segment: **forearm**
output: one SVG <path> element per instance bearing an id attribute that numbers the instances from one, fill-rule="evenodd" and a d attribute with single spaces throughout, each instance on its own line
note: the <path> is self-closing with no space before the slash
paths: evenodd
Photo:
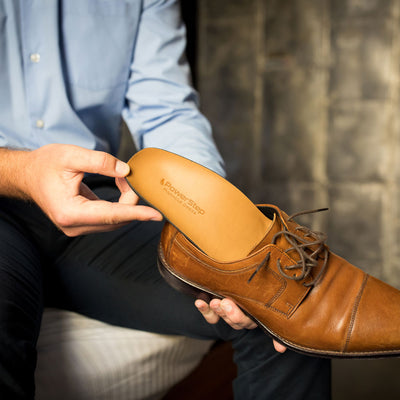
<path id="1" fill-rule="evenodd" d="M 223 162 L 213 140 L 211 127 L 208 121 L 199 111 L 196 91 L 191 87 L 189 66 L 185 59 L 186 31 L 179 14 L 180 9 L 178 0 L 145 0 L 136 42 L 130 78 L 126 94 L 126 100 L 123 117 L 134 139 L 138 149 L 146 147 L 156 147 L 165 149 L 191 159 L 211 169 L 224 176 Z"/>
<path id="2" fill-rule="evenodd" d="M 22 150 L 14 150 L 6 148 L 0 148 L 0 196 L 12 197 L 29 200 L 29 196 L 26 189 L 26 171 L 29 164 L 30 151 Z"/>

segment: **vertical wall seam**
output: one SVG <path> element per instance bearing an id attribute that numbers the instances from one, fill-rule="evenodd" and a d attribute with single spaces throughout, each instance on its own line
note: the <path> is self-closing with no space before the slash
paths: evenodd
<path id="1" fill-rule="evenodd" d="M 321 47 L 322 59 L 329 61 L 327 62 L 322 62 L 318 59 L 318 64 L 321 65 L 321 72 L 324 83 L 324 93 L 322 99 L 321 109 L 322 113 L 321 122 L 321 137 L 319 141 L 319 148 L 317 164 L 319 171 L 314 177 L 315 181 L 315 197 L 316 207 L 330 207 L 328 167 L 328 136 L 330 132 L 330 75 L 332 59 L 332 47 L 331 42 L 332 32 L 332 28 L 330 12 L 331 8 L 330 0 L 324 1 L 324 9 L 321 40 Z M 326 222 L 328 218 L 328 214 L 320 214 L 315 216 L 313 226 L 317 229 L 323 231 L 327 229 Z"/>
<path id="2" fill-rule="evenodd" d="M 257 188 L 262 179 L 262 156 L 263 116 L 264 90 L 265 77 L 264 79 L 265 54 L 264 56 L 265 48 L 264 28 L 266 21 L 266 8 L 264 0 L 255 0 L 255 22 L 254 26 L 255 48 L 255 73 L 253 94 L 254 96 L 253 122 L 252 133 L 251 166 L 250 170 L 251 176 L 249 180 L 250 182 L 250 193 L 252 196 L 257 192 Z"/>
<path id="3" fill-rule="evenodd" d="M 399 26 L 400 20 L 400 5 L 398 1 L 393 3 L 393 8 L 391 17 L 392 35 L 391 51 L 392 57 L 391 64 L 392 85 L 390 85 L 389 102 L 390 111 L 388 131 L 388 135 L 386 138 L 386 148 L 388 152 L 385 179 L 383 186 L 383 201 L 381 221 L 382 241 L 381 245 L 382 249 L 382 279 L 390 281 L 392 268 L 396 263 L 395 261 L 399 246 L 396 233 L 399 228 L 397 222 L 399 213 L 398 202 L 396 178 L 398 173 L 396 160 L 399 155 L 399 122 L 397 114 L 399 107 L 399 90 L 400 90 L 398 69 L 400 61 L 400 44 L 399 46 L 400 34 Z"/>

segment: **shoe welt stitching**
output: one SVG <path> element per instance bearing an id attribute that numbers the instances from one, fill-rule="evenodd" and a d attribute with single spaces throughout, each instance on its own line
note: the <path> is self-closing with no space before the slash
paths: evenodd
<path id="1" fill-rule="evenodd" d="M 351 337 L 353 331 L 354 325 L 362 295 L 366 286 L 369 276 L 368 274 L 365 274 L 361 287 L 357 296 L 354 304 L 350 321 L 347 335 L 345 344 L 343 348 L 343 353 L 347 352 L 347 350 Z"/>

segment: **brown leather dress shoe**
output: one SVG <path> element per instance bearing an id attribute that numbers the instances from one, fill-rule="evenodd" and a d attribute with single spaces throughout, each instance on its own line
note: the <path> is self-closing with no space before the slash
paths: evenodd
<path id="1" fill-rule="evenodd" d="M 275 339 L 290 348 L 299 352 L 328 357 L 383 357 L 400 355 L 400 291 L 367 274 L 328 250 L 325 244 L 323 235 L 298 225 L 275 206 L 262 206 L 261 210 L 274 220 L 262 243 L 247 257 L 234 262 L 224 263 L 211 258 L 200 250 L 170 223 L 165 223 L 159 248 L 159 269 L 166 281 L 174 287 L 197 296 L 224 297 L 232 298 L 254 321 Z"/>
<path id="2" fill-rule="evenodd" d="M 384 357 L 400 355 L 400 291 L 369 275 L 330 251 L 325 243 L 326 236 L 299 225 L 275 206 L 266 205 L 257 207 L 232 185 L 207 169 L 181 157 L 156 149 L 146 149 L 136 154 L 130 161 L 132 172 L 127 180 L 135 191 L 163 213 L 171 223 L 165 222 L 158 251 L 160 272 L 174 288 L 205 298 L 231 298 L 268 334 L 289 348 L 307 354 L 328 357 Z"/>

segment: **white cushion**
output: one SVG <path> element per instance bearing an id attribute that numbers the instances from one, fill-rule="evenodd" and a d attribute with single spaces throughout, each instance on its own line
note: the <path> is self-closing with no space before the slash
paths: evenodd
<path id="1" fill-rule="evenodd" d="M 54 309 L 45 309 L 38 345 L 38 363 L 36 373 L 36 400 L 61 400 L 65 399 L 84 400 L 94 399 L 99 400 L 129 400 L 160 399 L 170 387 L 179 381 L 192 371 L 209 349 L 213 342 L 191 339 L 180 336 L 162 335 L 113 326 L 83 316 L 72 312 Z"/>

